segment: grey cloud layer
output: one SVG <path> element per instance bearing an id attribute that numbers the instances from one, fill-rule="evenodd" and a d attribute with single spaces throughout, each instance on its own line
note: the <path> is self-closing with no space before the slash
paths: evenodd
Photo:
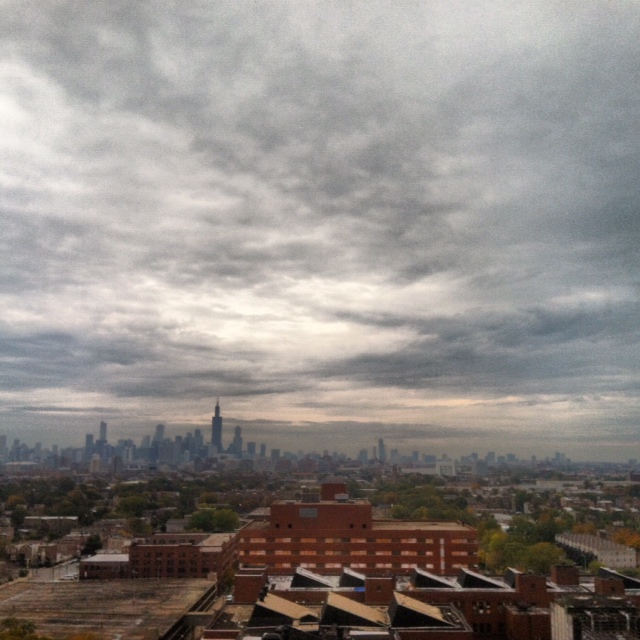
<path id="1" fill-rule="evenodd" d="M 355 399 L 378 388 L 453 398 L 518 396 L 531 412 L 518 416 L 531 426 L 549 418 L 536 412 L 547 396 L 587 398 L 598 407 L 580 418 L 610 439 L 611 420 L 629 425 L 638 415 L 638 282 L 640 99 L 637 94 L 640 11 L 632 2 L 495 4 L 480 10 L 465 3 L 341 3 L 159 3 L 14 3 L 0 26 L 5 134 L 0 153 L 8 160 L 0 174 L 1 266 L 0 352 L 6 413 L 36 407 L 37 390 L 58 389 L 57 403 L 42 400 L 42 409 L 84 405 L 91 420 L 104 408 L 139 399 L 141 414 L 156 418 L 146 399 L 190 400 L 199 416 L 215 394 L 244 398 L 279 397 L 283 411 L 318 400 L 318 421 L 331 405 L 346 408 L 345 384 Z M 363 422 L 386 425 L 373 405 Z M 606 417 L 604 397 L 620 403 L 610 421 Z M 466 413 L 449 426 L 462 429 L 473 421 Z M 427 410 L 419 423 L 434 423 Z"/>
<path id="2" fill-rule="evenodd" d="M 640 365 L 637 353 L 626 346 L 636 332 L 633 326 L 640 310 L 637 304 L 618 305 L 615 312 L 605 308 L 584 308 L 554 310 L 550 308 L 521 308 L 518 313 L 486 314 L 476 312 L 463 317 L 437 318 L 417 323 L 408 318 L 360 318 L 356 321 L 393 326 L 413 323 L 421 337 L 402 349 L 390 354 L 365 355 L 330 363 L 326 371 L 327 376 L 343 376 L 377 384 L 412 388 L 424 385 L 462 393 L 471 391 L 495 396 L 503 394 L 568 394 L 622 392 L 637 396 L 638 382 L 634 374 Z"/>

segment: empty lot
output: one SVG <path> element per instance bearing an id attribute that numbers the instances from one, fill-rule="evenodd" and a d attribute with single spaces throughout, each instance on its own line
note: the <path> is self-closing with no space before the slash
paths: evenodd
<path id="1" fill-rule="evenodd" d="M 124 580 L 120 581 L 95 581 L 46 583 L 31 581 L 18 581 L 0 587 L 0 618 L 13 616 L 30 620 L 36 624 L 37 633 L 58 637 L 84 632 L 122 640 L 146 639 L 150 640 L 163 632 L 191 606 L 213 584 L 206 580 Z"/>

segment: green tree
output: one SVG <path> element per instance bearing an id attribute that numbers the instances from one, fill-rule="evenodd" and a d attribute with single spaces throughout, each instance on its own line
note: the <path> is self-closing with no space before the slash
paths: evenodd
<path id="1" fill-rule="evenodd" d="M 433 520 L 434 518 L 432 510 L 425 506 L 423 506 L 418 508 L 411 512 L 410 516 L 412 520 L 424 521 Z"/>
<path id="2" fill-rule="evenodd" d="M 24 523 L 25 518 L 27 514 L 26 508 L 22 505 L 18 505 L 12 510 L 10 518 L 13 527 L 17 528 L 21 527 Z"/>
<path id="3" fill-rule="evenodd" d="M 101 538 L 99 534 L 91 534 L 86 541 L 81 553 L 84 555 L 93 555 L 100 549 L 102 549 L 103 545 Z"/>
<path id="4" fill-rule="evenodd" d="M 410 510 L 405 506 L 401 504 L 397 504 L 399 505 L 394 505 L 391 509 L 390 514 L 393 519 L 400 519 L 398 520 L 408 519 L 411 515 Z"/>
<path id="5" fill-rule="evenodd" d="M 599 571 L 604 565 L 604 564 L 596 560 L 592 560 L 588 565 L 587 568 L 588 572 L 592 575 L 598 575 Z"/>
<path id="6" fill-rule="evenodd" d="M 12 617 L 0 619 L 0 640 L 49 640 L 47 636 L 41 636 L 35 633 L 36 628 L 34 623 L 26 620 Z"/>
<path id="7" fill-rule="evenodd" d="M 147 499 L 142 495 L 131 495 L 122 498 L 118 504 L 118 512 L 127 517 L 132 517 L 141 518 L 147 507 Z"/>
<path id="8" fill-rule="evenodd" d="M 536 529 L 536 525 L 527 517 L 522 515 L 515 515 L 511 520 L 509 532 L 513 537 L 526 544 L 527 543 L 531 544 L 538 541 Z"/>
<path id="9" fill-rule="evenodd" d="M 559 547 L 553 544 L 546 542 L 541 542 L 532 546 L 527 550 L 525 558 L 525 568 L 536 573 L 543 574 L 548 574 L 552 566 L 567 563 L 567 558 L 565 552 Z"/>
<path id="10" fill-rule="evenodd" d="M 214 505 L 220 501 L 217 492 L 207 491 L 201 494 L 199 498 L 199 503 L 205 505 Z"/>
<path id="11" fill-rule="evenodd" d="M 510 537 L 504 546 L 503 553 L 503 569 L 510 567 L 516 568 L 521 570 L 526 568 L 527 556 L 529 548 L 522 542 L 516 539 Z"/>
<path id="12" fill-rule="evenodd" d="M 236 530 L 239 526 L 240 520 L 237 514 L 233 511 L 229 509 L 218 509 L 216 512 L 216 531 L 227 532 Z"/>
<path id="13" fill-rule="evenodd" d="M 26 503 L 24 496 L 20 495 L 13 494 L 8 497 L 6 501 L 6 506 L 9 510 L 13 509 L 18 506 L 24 506 Z"/>
<path id="14" fill-rule="evenodd" d="M 486 532 L 483 538 L 480 551 L 480 557 L 486 567 L 494 572 L 505 567 L 504 552 L 504 548 L 509 538 L 507 533 L 498 528 L 490 531 Z"/>
<path id="15" fill-rule="evenodd" d="M 362 498 L 364 494 L 357 480 L 350 478 L 347 482 L 347 492 L 350 497 L 355 499 L 358 498 Z"/>
<path id="16" fill-rule="evenodd" d="M 483 538 L 487 532 L 494 532 L 501 529 L 501 528 L 494 515 L 490 514 L 482 517 L 478 522 L 476 526 L 477 531 L 479 539 Z"/>
<path id="17" fill-rule="evenodd" d="M 548 512 L 544 512 L 536 523 L 534 531 L 536 539 L 542 542 L 548 542 L 552 543 L 555 539 L 556 534 L 560 533 L 562 529 L 561 525 L 552 514 Z"/>
<path id="18" fill-rule="evenodd" d="M 215 509 L 202 509 L 191 515 L 186 525 L 185 529 L 188 531 L 194 531 L 211 532 L 215 531 L 216 522 L 215 521 Z"/>
<path id="19" fill-rule="evenodd" d="M 51 515 L 68 516 L 77 516 L 80 525 L 87 525 L 93 522 L 93 509 L 95 502 L 96 491 L 85 486 L 77 486 L 60 498 L 56 498 L 50 510 L 49 511 Z M 91 492 L 92 498 L 87 494 Z"/>
<path id="20" fill-rule="evenodd" d="M 509 567 L 520 569 L 526 568 L 526 560 L 529 547 L 518 538 L 505 532 L 498 528 L 487 531 L 481 543 L 480 558 L 487 568 L 495 572 L 500 572 Z"/>
<path id="21" fill-rule="evenodd" d="M 127 520 L 128 529 L 132 536 L 137 537 L 142 537 L 150 535 L 153 531 L 153 529 L 149 523 L 143 518 L 131 518 Z"/>
<path id="22" fill-rule="evenodd" d="M 229 509 L 202 509 L 193 514 L 189 519 L 186 528 L 189 531 L 216 532 L 227 532 L 235 530 L 239 525 L 239 517 L 235 512 Z"/>

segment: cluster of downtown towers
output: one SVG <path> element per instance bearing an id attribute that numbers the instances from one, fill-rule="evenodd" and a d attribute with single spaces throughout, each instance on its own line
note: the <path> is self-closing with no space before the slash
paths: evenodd
<path id="1" fill-rule="evenodd" d="M 120 440 L 114 445 L 107 441 L 107 425 L 104 421 L 100 423 L 99 436 L 95 440 L 93 434 L 86 434 L 84 449 L 62 451 L 67 462 L 84 462 L 94 466 L 96 471 L 103 467 L 105 463 L 119 462 L 127 467 L 136 463 L 167 464 L 172 465 L 207 459 L 220 454 L 226 454 L 233 457 L 266 457 L 266 444 L 260 444 L 258 453 L 256 442 L 247 442 L 244 450 L 241 426 L 234 427 L 234 437 L 228 447 L 223 446 L 223 420 L 221 414 L 219 401 L 217 401 L 212 422 L 210 442 L 205 442 L 205 436 L 200 428 L 183 435 L 177 435 L 172 439 L 165 436 L 165 424 L 157 424 L 153 434 L 144 436 L 138 447 L 131 439 Z M 280 451 L 271 449 L 271 455 L 279 458 Z M 22 457 L 21 459 L 34 459 L 31 457 Z"/>
<path id="2" fill-rule="evenodd" d="M 214 414 L 212 418 L 211 443 L 218 454 L 225 451 L 222 440 L 222 424 L 223 420 L 220 411 L 219 401 L 217 399 Z M 240 426 L 234 427 L 234 436 L 233 440 L 226 451 L 231 454 L 241 456 L 243 451 L 243 444 L 242 431 Z M 256 442 L 247 442 L 247 454 L 252 457 L 256 455 Z M 266 457 L 266 444 L 260 444 L 260 457 Z"/>

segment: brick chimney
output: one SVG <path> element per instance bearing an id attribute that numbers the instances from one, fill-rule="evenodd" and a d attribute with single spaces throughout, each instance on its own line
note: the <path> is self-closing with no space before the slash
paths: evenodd
<path id="1" fill-rule="evenodd" d="M 266 567 L 256 567 L 251 569 L 247 568 L 240 569 L 235 576 L 234 591 L 234 602 L 241 604 L 253 604 L 258 600 L 264 587 L 267 586 L 267 580 L 268 576 Z"/>
<path id="2" fill-rule="evenodd" d="M 549 605 L 550 599 L 547 590 L 546 581 L 546 577 L 542 575 L 528 574 L 517 574 L 515 580 L 515 589 L 518 595 L 519 601 L 534 606 L 545 607 Z"/>
<path id="3" fill-rule="evenodd" d="M 558 585 L 569 586 L 575 586 L 579 585 L 579 568 L 572 566 L 560 565 L 552 566 L 551 573 L 551 581 Z"/>
<path id="4" fill-rule="evenodd" d="M 624 584 L 621 579 L 613 578 L 607 578 L 595 577 L 594 584 L 594 591 L 596 595 L 611 596 L 624 596 L 625 592 Z"/>

